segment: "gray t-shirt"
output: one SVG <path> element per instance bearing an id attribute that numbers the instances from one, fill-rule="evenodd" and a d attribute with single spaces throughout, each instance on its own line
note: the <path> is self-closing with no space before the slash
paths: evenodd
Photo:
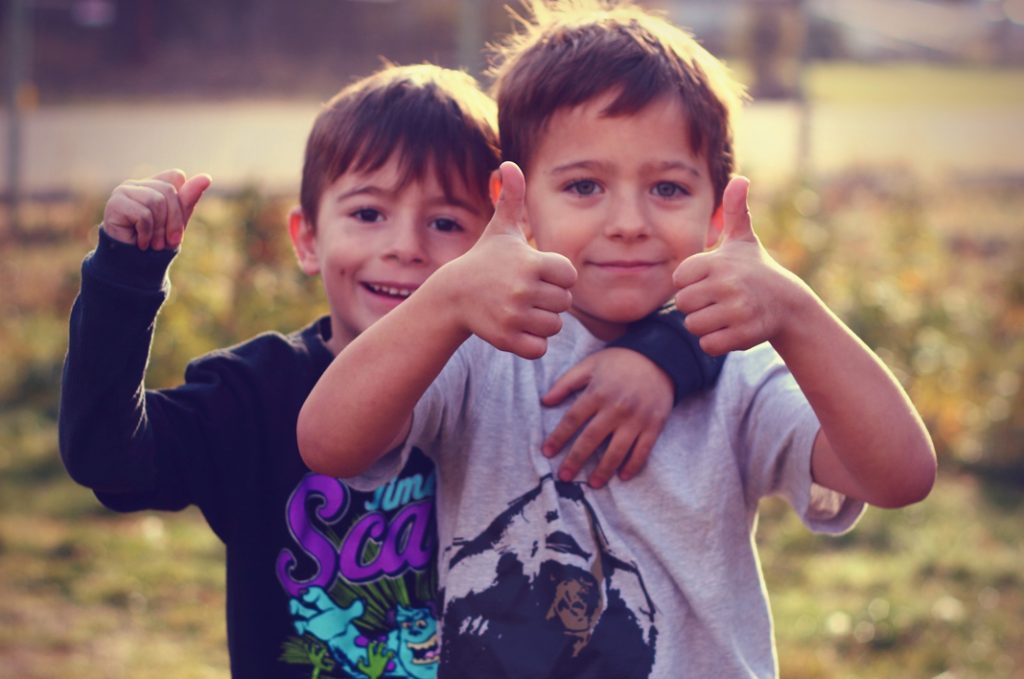
<path id="1" fill-rule="evenodd" d="M 541 360 L 527 361 L 499 351 L 474 336 L 462 346 L 417 405 L 410 434 L 401 453 L 389 455 L 355 483 L 368 487 L 390 478 L 414 446 L 436 461 L 440 584 L 443 594 L 442 677 L 771 677 L 777 674 L 771 619 L 754 542 L 758 500 L 773 493 L 784 496 L 812 530 L 837 533 L 851 528 L 864 505 L 811 483 L 810 454 L 819 424 L 788 370 L 768 344 L 729 355 L 715 389 L 681 402 L 673 411 L 643 471 L 627 483 L 617 479 L 598 491 L 580 482 L 559 482 L 556 473 L 564 453 L 550 460 L 540 454 L 541 444 L 569 405 L 545 409 L 538 400 L 556 379 L 587 355 L 604 347 L 574 317 L 563 315 L 564 327 Z M 587 478 L 593 459 L 578 478 Z"/>

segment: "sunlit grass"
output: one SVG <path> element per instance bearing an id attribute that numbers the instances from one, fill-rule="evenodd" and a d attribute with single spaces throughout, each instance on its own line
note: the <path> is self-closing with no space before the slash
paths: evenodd
<path id="1" fill-rule="evenodd" d="M 921 505 L 898 511 L 869 510 L 856 530 L 837 540 L 809 536 L 792 514 L 777 505 L 767 507 L 758 538 L 775 615 L 783 677 L 932 677 L 947 671 L 956 677 L 1016 676 L 1024 671 L 1024 633 L 1014 621 L 1024 612 L 1021 587 L 1024 547 L 1019 526 L 1024 516 L 1024 504 L 1007 511 L 989 501 L 989 489 L 967 476 L 943 476 L 931 497 Z"/>
<path id="2" fill-rule="evenodd" d="M 226 677 L 226 642 L 223 618 L 223 549 L 196 510 L 162 515 L 144 513 L 119 516 L 98 507 L 91 493 L 70 481 L 63 472 L 55 451 L 55 425 L 40 421 L 38 433 L 50 441 L 46 449 L 23 448 L 3 472 L 4 493 L 0 511 L 0 657 L 7 677 Z M 0 423 L 5 432 L 11 421 L 5 414 Z M 18 440 L 7 440 L 2 445 L 17 445 Z"/>

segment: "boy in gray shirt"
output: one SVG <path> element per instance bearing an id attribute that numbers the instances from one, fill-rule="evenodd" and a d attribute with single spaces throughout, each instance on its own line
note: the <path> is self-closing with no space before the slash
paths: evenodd
<path id="1" fill-rule="evenodd" d="M 755 237 L 746 206 L 747 180 L 734 177 L 729 114 L 741 93 L 722 65 L 679 29 L 630 5 L 607 10 L 577 2 L 558 8 L 535 2 L 534 20 L 508 42 L 496 84 L 503 155 L 496 214 L 473 250 L 440 269 L 412 298 L 341 352 L 305 403 L 299 421 L 300 450 L 311 468 L 371 485 L 389 478 L 413 448 L 437 461 L 440 580 L 443 590 L 441 676 L 618 677 L 774 676 L 777 672 L 769 611 L 753 540 L 759 498 L 782 494 L 812 529 L 839 533 L 853 525 L 865 502 L 891 508 L 918 501 L 930 492 L 936 466 L 931 441 L 911 403 L 892 375 L 803 282 L 774 262 Z M 645 469 L 633 481 L 595 489 L 570 481 L 539 448 L 559 415 L 536 406 L 536 398 L 558 374 L 672 296 L 706 351 L 730 354 L 715 390 L 675 407 Z"/>

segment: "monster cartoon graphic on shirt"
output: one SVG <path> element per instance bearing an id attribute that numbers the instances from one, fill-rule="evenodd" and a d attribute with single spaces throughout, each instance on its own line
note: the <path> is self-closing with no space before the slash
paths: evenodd
<path id="1" fill-rule="evenodd" d="M 287 502 L 288 524 L 301 556 L 289 549 L 282 549 L 277 562 L 277 577 L 290 597 L 289 610 L 297 637 L 286 641 L 282 661 L 313 665 L 312 677 L 325 670 L 360 679 L 435 679 L 439 660 L 436 606 L 436 574 L 432 565 L 434 544 L 433 507 L 434 479 L 433 472 L 401 476 L 371 494 L 354 493 L 338 479 L 308 473 Z"/>
<path id="2" fill-rule="evenodd" d="M 457 543 L 446 550 L 449 570 L 443 625 L 445 671 L 454 677 L 509 676 L 648 677 L 654 664 L 656 645 L 655 609 L 637 566 L 614 555 L 581 483 L 557 481 L 547 474 L 535 488 L 516 499 L 475 538 Z"/>

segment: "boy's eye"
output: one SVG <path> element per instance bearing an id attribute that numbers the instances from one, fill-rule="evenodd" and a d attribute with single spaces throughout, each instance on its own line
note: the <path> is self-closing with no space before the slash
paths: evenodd
<path id="1" fill-rule="evenodd" d="M 688 191 L 678 184 L 671 182 L 660 182 L 655 185 L 653 190 L 656 195 L 663 198 L 672 198 L 684 195 L 688 195 Z"/>
<path id="2" fill-rule="evenodd" d="M 595 181 L 589 180 L 577 180 L 570 183 L 567 187 L 568 190 L 582 196 L 589 196 L 598 192 L 599 186 Z"/>
<path id="3" fill-rule="evenodd" d="M 378 222 L 383 220 L 384 216 L 380 211 L 370 208 L 362 208 L 353 212 L 352 215 L 357 220 L 365 222 Z"/>
<path id="4" fill-rule="evenodd" d="M 461 225 L 453 219 L 445 218 L 438 218 L 431 221 L 430 226 L 438 231 L 446 233 L 462 231 L 463 229 Z"/>

